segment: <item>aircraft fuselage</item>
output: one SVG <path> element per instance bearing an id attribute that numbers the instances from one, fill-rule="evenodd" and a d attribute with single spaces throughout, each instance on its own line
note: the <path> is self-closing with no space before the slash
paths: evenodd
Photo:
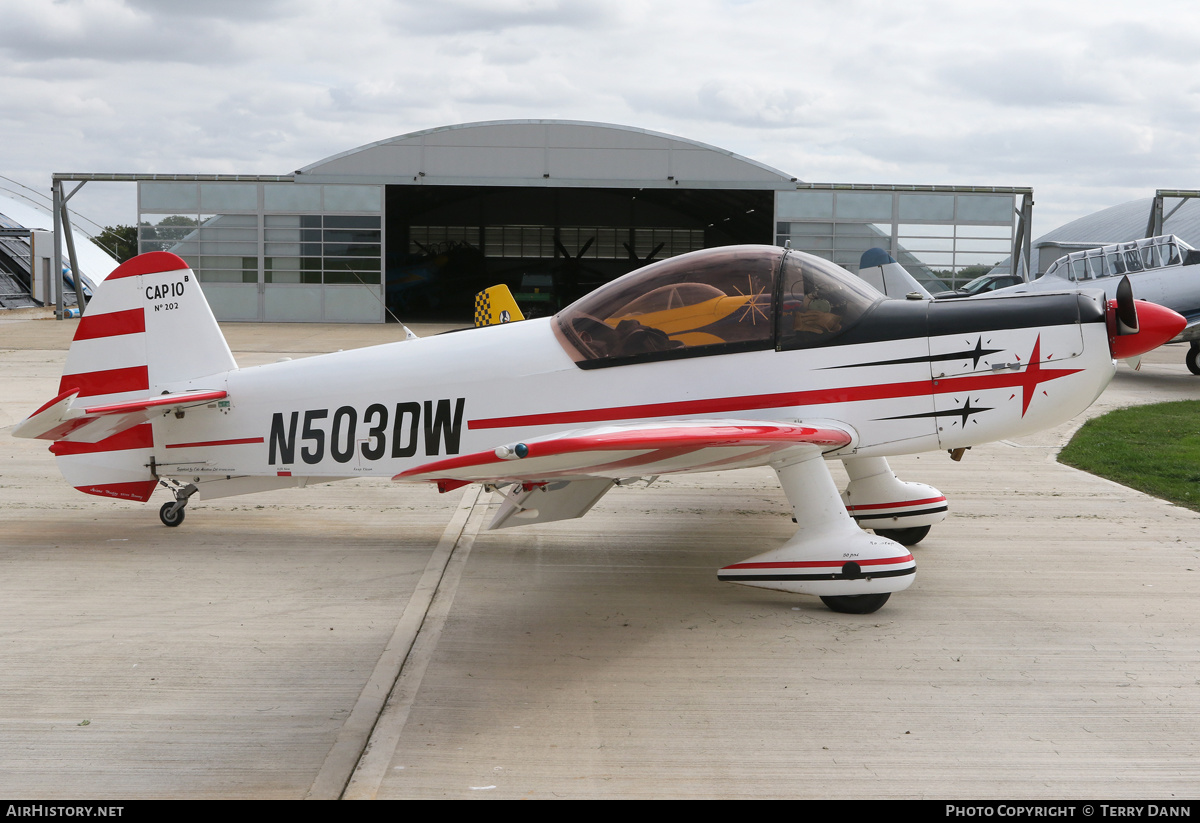
<path id="1" fill-rule="evenodd" d="M 1047 295 L 978 302 L 887 301 L 877 305 L 871 322 L 838 344 L 782 351 L 773 349 L 687 357 L 585 369 L 575 363 L 547 318 L 248 368 L 168 387 L 174 390 L 224 388 L 231 400 L 154 421 L 154 456 L 160 474 L 203 481 L 245 476 L 324 479 L 394 475 L 439 458 L 485 450 L 560 431 L 631 420 L 690 419 L 836 420 L 852 428 L 857 438 L 837 456 L 891 455 L 963 447 L 1035 431 L 1068 419 L 1086 408 L 1110 381 L 1113 371 L 1101 302 L 1084 295 Z"/>

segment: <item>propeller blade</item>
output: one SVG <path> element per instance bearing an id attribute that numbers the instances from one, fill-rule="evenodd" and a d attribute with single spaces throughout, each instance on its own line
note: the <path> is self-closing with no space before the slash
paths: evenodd
<path id="1" fill-rule="evenodd" d="M 1134 300 L 1133 291 L 1127 275 L 1122 277 L 1116 291 L 1117 313 L 1118 335 L 1138 334 L 1139 329 L 1137 310 Z"/>

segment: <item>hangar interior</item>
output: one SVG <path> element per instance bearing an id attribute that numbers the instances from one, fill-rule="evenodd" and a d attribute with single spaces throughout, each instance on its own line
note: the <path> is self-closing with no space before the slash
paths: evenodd
<path id="1" fill-rule="evenodd" d="M 704 248 L 745 242 L 771 243 L 773 193 L 753 190 L 632 188 L 432 187 L 391 185 L 387 187 L 388 305 L 401 316 L 466 316 L 474 292 L 503 281 L 533 315 L 551 313 L 602 284 L 647 263 Z"/>

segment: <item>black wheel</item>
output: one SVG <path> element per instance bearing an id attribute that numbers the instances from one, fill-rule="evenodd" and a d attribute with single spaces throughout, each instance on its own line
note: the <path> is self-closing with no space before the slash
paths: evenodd
<path id="1" fill-rule="evenodd" d="M 869 614 L 875 612 L 885 604 L 890 597 L 890 593 L 850 596 L 824 596 L 820 598 L 827 607 L 836 612 L 851 614 Z"/>
<path id="2" fill-rule="evenodd" d="M 1186 355 L 1185 361 L 1188 369 L 1192 374 L 1200 376 L 1200 363 L 1197 362 L 1198 355 L 1200 355 L 1200 349 L 1194 347 L 1190 347 Z"/>
<path id="3" fill-rule="evenodd" d="M 927 536 L 931 529 L 930 525 L 925 526 L 899 529 L 875 529 L 875 534 L 885 538 L 893 540 L 905 546 L 912 546 L 917 544 Z"/>
<path id="4" fill-rule="evenodd" d="M 173 512 L 174 502 L 164 503 L 159 512 L 160 519 L 163 524 L 169 527 L 177 527 L 184 521 L 185 510 L 182 506 L 177 510 Z"/>

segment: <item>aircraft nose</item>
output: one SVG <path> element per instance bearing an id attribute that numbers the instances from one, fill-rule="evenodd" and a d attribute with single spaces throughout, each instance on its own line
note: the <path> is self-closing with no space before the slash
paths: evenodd
<path id="1" fill-rule="evenodd" d="M 1138 356 L 1162 345 L 1177 336 L 1187 324 L 1185 318 L 1173 310 L 1151 302 L 1139 300 L 1133 302 L 1137 312 L 1138 332 L 1131 334 L 1117 335 L 1110 332 L 1110 348 L 1113 358 L 1119 360 Z M 1116 309 L 1116 301 L 1110 301 L 1110 313 Z"/>

